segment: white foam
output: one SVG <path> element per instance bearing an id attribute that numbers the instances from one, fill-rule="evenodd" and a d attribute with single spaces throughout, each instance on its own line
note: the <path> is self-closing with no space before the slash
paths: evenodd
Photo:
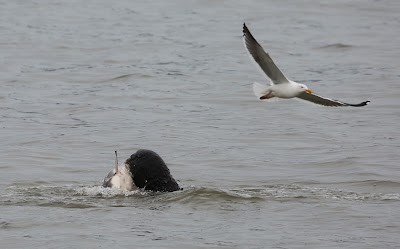
<path id="1" fill-rule="evenodd" d="M 115 188 L 107 188 L 100 186 L 94 186 L 90 187 L 80 187 L 75 189 L 76 193 L 80 195 L 89 196 L 115 197 L 116 196 L 130 196 L 140 194 L 142 194 L 142 191 L 136 190 L 131 191 L 123 189 Z"/>

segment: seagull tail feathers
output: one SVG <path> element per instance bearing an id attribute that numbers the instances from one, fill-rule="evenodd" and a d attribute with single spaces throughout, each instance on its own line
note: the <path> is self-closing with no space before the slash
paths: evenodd
<path id="1" fill-rule="evenodd" d="M 259 82 L 254 82 L 253 87 L 253 91 L 255 95 L 259 100 L 260 98 L 261 97 L 265 95 L 268 94 L 269 90 L 269 86 L 263 84 L 257 83 Z"/>

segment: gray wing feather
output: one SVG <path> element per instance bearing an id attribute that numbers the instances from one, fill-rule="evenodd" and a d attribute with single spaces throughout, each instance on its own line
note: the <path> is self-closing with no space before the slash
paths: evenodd
<path id="1" fill-rule="evenodd" d="M 356 104 L 351 104 L 323 97 L 312 93 L 308 93 L 304 92 L 298 96 L 298 98 L 312 102 L 318 104 L 326 106 L 336 107 L 339 106 L 348 106 L 359 107 L 367 105 L 370 101 L 366 101 Z"/>
<path id="2" fill-rule="evenodd" d="M 259 44 L 252 35 L 246 25 L 244 23 L 243 28 L 243 36 L 245 45 L 248 51 L 252 57 L 255 61 L 265 73 L 272 81 L 274 84 L 285 83 L 289 82 L 289 81 L 275 64 L 271 57 L 269 55 Z"/>

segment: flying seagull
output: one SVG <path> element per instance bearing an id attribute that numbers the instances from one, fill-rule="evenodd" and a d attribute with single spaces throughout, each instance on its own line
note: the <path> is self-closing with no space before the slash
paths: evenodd
<path id="1" fill-rule="evenodd" d="M 367 105 L 370 101 L 367 101 L 356 104 L 351 104 L 320 96 L 313 93 L 306 85 L 298 83 L 288 79 L 280 70 L 269 55 L 254 38 L 245 24 L 243 26 L 243 37 L 245 46 L 251 56 L 264 72 L 271 80 L 270 86 L 265 85 L 255 82 L 253 86 L 254 94 L 261 100 L 266 100 L 275 97 L 288 99 L 296 97 L 305 100 L 318 104 L 326 106 L 350 106 L 359 107 Z"/>

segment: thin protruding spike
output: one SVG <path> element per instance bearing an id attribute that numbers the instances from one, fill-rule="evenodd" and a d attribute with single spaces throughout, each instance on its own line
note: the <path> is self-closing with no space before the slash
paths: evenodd
<path id="1" fill-rule="evenodd" d="M 115 157 L 116 155 L 115 164 L 115 174 L 119 173 L 118 172 L 118 160 L 117 151 L 115 151 Z"/>

